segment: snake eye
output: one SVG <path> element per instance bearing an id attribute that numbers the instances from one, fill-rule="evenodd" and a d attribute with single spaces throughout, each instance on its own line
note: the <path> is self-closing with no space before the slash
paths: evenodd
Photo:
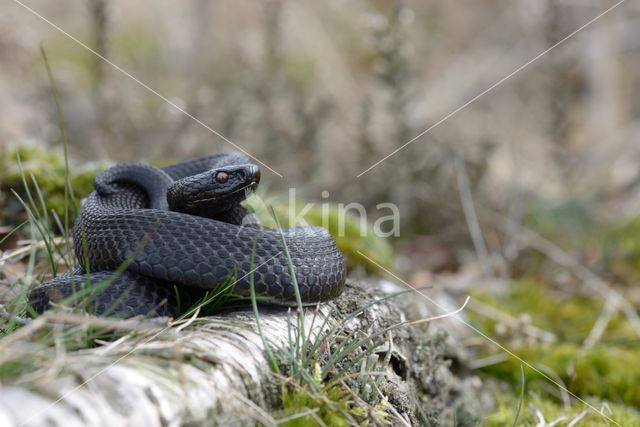
<path id="1" fill-rule="evenodd" d="M 221 184 L 222 184 L 227 182 L 229 178 L 229 174 L 227 172 L 221 171 L 215 175 L 215 177 L 216 181 Z"/>

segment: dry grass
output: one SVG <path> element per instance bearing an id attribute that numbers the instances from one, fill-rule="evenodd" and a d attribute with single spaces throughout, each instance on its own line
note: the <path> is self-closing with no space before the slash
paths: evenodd
<path id="1" fill-rule="evenodd" d="M 281 0 L 262 2 L 159 2 L 91 1 L 88 8 L 66 0 L 52 4 L 38 0 L 28 4 L 188 112 L 282 173 L 284 180 L 266 173 L 263 181 L 275 193 L 293 186 L 308 199 L 319 200 L 321 190 L 329 190 L 332 200 L 361 202 L 370 208 L 384 201 L 398 204 L 402 217 L 401 243 L 411 248 L 400 253 L 399 272 L 413 283 L 442 279 L 458 292 L 478 291 L 496 297 L 509 293 L 520 280 L 536 279 L 550 295 L 587 299 L 598 307 L 574 346 L 593 351 L 601 345 L 637 352 L 639 258 L 637 217 L 640 206 L 639 127 L 640 50 L 637 42 L 640 8 L 632 1 L 620 6 L 358 179 L 357 175 L 615 3 L 562 1 L 367 2 L 331 0 L 315 4 Z M 227 143 L 17 5 L 9 3 L 0 17 L 0 60 L 4 66 L 0 86 L 0 142 L 33 143 L 56 149 L 63 138 L 55 125 L 58 112 L 48 96 L 50 84 L 40 64 L 39 42 L 47 47 L 66 115 L 69 150 L 78 163 L 98 159 L 174 159 L 231 148 Z M 514 331 L 513 343 L 564 345 L 565 324 L 546 328 L 525 319 L 537 313 L 511 313 L 508 304 L 498 307 L 472 301 L 468 308 L 493 325 Z M 544 401 L 521 407 L 527 423 L 559 418 L 542 412 L 554 410 Z M 457 272 L 449 277 L 425 266 L 431 258 L 456 259 L 438 264 Z M 476 366 L 487 366 L 505 360 L 479 352 Z M 566 418 L 565 425 L 584 416 L 581 409 Z M 517 381 L 507 392 L 517 398 Z M 568 370 L 556 376 L 575 379 Z M 559 396 L 562 410 L 568 398 Z M 541 388 L 543 396 L 556 394 Z"/>

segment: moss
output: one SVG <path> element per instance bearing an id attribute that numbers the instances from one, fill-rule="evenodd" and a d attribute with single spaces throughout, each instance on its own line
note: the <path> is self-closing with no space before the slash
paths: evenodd
<path id="1" fill-rule="evenodd" d="M 523 279 L 513 283 L 508 291 L 498 296 L 479 293 L 476 297 L 501 311 L 517 317 L 527 315 L 533 325 L 554 333 L 558 342 L 550 344 L 539 342 L 523 335 L 518 328 L 508 331 L 496 328 L 497 322 L 472 313 L 472 321 L 490 335 L 507 344 L 510 349 L 521 358 L 547 374 L 556 375 L 571 392 L 582 398 L 587 399 L 599 408 L 602 403 L 611 402 L 618 405 L 618 413 L 629 414 L 633 406 L 640 406 L 640 389 L 636 388 L 640 380 L 640 367 L 637 363 L 640 352 L 640 343 L 623 315 L 618 314 L 612 318 L 602 338 L 597 345 L 589 349 L 583 348 L 582 344 L 597 320 L 603 308 L 603 303 L 598 296 L 575 296 L 532 279 Z M 518 388 L 520 383 L 520 362 L 512 357 L 503 362 L 480 369 L 485 379 L 496 380 L 512 385 L 510 401 L 488 419 L 496 420 L 492 425 L 501 425 L 511 419 L 517 405 Z M 525 370 L 527 389 L 538 394 L 536 404 L 549 421 L 560 416 L 564 410 L 558 402 L 558 390 L 539 374 L 530 369 Z M 568 413 L 575 415 L 585 408 L 578 405 Z M 591 425 L 600 425 L 597 418 L 592 418 Z"/>
<path id="2" fill-rule="evenodd" d="M 640 381 L 640 367 L 637 363 L 639 352 L 605 345 L 599 345 L 590 349 L 584 349 L 575 344 L 563 343 L 550 345 L 534 345 L 514 350 L 518 356 L 545 372 L 552 371 L 558 376 L 569 390 L 581 398 L 596 398 L 631 406 L 640 406 L 640 389 L 636 388 Z M 520 380 L 520 362 L 511 357 L 507 361 L 481 369 L 486 374 L 516 385 Z M 525 369 L 526 381 L 530 389 L 544 390 L 547 380 L 531 369 Z"/>
<path id="3" fill-rule="evenodd" d="M 546 422 L 550 423 L 562 417 L 565 419 L 556 425 L 560 427 L 566 426 L 584 411 L 589 409 L 584 403 L 576 402 L 567 408 L 555 399 L 543 396 L 535 392 L 526 392 L 518 422 L 519 426 L 535 426 L 540 424 L 535 412 L 537 409 L 544 417 Z M 493 386 L 491 391 L 497 405 L 497 410 L 483 420 L 482 425 L 493 427 L 512 425 L 515 418 L 519 402 L 519 394 Z M 637 425 L 637 421 L 640 417 L 640 412 L 636 409 L 616 404 L 608 404 L 608 411 L 603 409 L 604 413 L 620 424 L 626 426 Z M 593 427 L 612 424 L 590 409 L 578 425 L 585 427 Z M 600 409 L 602 402 L 589 401 L 595 408 Z"/>
<path id="4" fill-rule="evenodd" d="M 43 194 L 49 209 L 54 211 L 62 218 L 65 208 L 65 162 L 62 154 L 48 151 L 36 145 L 7 146 L 0 151 L 0 217 L 10 223 L 15 224 L 21 221 L 24 217 L 23 209 L 9 190 L 13 188 L 26 202 L 26 196 L 22 177 L 21 164 L 30 190 L 35 197 L 35 188 L 31 180 L 31 174 L 35 179 Z M 106 167 L 97 165 L 86 167 L 71 167 L 69 179 L 78 202 L 92 191 L 93 179 L 96 174 Z M 16 160 L 20 157 L 20 163 Z"/>
<path id="5" fill-rule="evenodd" d="M 283 409 L 281 414 L 275 414 L 278 419 L 290 419 L 279 425 L 292 427 L 299 426 L 318 425 L 320 419 L 325 425 L 336 426 L 353 426 L 354 421 L 363 426 L 372 425 L 390 425 L 384 405 L 370 406 L 363 402 L 357 403 L 349 390 L 339 385 L 328 386 L 323 383 L 318 391 L 312 391 L 306 386 L 295 386 L 285 390 L 283 394 Z M 298 416 L 306 413 L 308 415 Z"/>
<path id="6" fill-rule="evenodd" d="M 578 296 L 565 293 L 562 289 L 554 289 L 532 278 L 526 278 L 512 282 L 508 291 L 496 296 L 485 293 L 478 293 L 472 294 L 475 298 L 497 308 L 501 311 L 517 317 L 525 314 L 531 318 L 531 323 L 536 326 L 555 333 L 559 341 L 566 342 L 581 343 L 587 337 L 603 308 L 603 303 L 599 296 Z M 604 342 L 615 343 L 633 342 L 636 338 L 624 316 L 617 314 L 610 322 L 603 338 Z M 486 330 L 493 331 L 496 322 L 486 318 L 476 316 L 473 320 L 482 325 Z"/>

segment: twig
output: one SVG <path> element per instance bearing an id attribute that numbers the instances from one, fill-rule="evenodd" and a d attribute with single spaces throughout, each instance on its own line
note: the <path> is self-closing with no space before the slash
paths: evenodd
<path id="1" fill-rule="evenodd" d="M 419 324 L 426 323 L 455 315 L 463 311 L 469 302 L 471 297 L 467 296 L 463 304 L 456 310 L 439 315 L 434 316 L 422 319 L 415 320 L 413 321 L 409 321 L 405 323 L 400 325 L 404 326 L 405 325 L 415 325 Z"/>
<path id="2" fill-rule="evenodd" d="M 34 246 L 38 249 L 42 249 L 46 246 L 46 242 L 42 240 L 36 242 L 28 244 L 29 245 L 9 251 L 5 251 L 0 260 L 0 267 L 8 260 L 16 257 L 20 257 L 28 254 Z M 52 240 L 52 244 L 59 245 L 65 241 L 65 237 L 57 237 Z"/>
<path id="3" fill-rule="evenodd" d="M 531 404 L 531 408 L 534 412 L 538 421 L 536 427 L 546 427 L 546 422 L 545 418 L 543 414 L 538 408 Z"/>
<path id="4" fill-rule="evenodd" d="M 503 352 L 501 352 L 479 359 L 471 360 L 468 365 L 469 369 L 475 370 L 498 364 L 503 362 L 509 359 L 509 355 Z"/>
<path id="5" fill-rule="evenodd" d="M 536 427 L 554 427 L 558 424 L 563 421 L 568 417 L 566 416 L 561 416 L 555 420 L 547 423 L 543 414 L 538 408 L 533 405 L 531 405 L 531 407 L 535 414 L 537 419 L 538 419 L 538 424 L 537 422 Z"/>
<path id="6" fill-rule="evenodd" d="M 477 216 L 472 197 L 469 180 L 463 160 L 460 155 L 456 154 L 454 158 L 459 193 L 464 215 L 474 247 L 486 277 L 490 279 L 493 277 L 488 251 Z"/>
<path id="7" fill-rule="evenodd" d="M 618 306 L 613 302 L 613 298 L 606 298 L 603 309 L 600 315 L 594 324 L 587 337 L 583 342 L 582 346 L 586 349 L 592 348 L 602 337 L 613 315 L 618 312 Z"/>
<path id="8" fill-rule="evenodd" d="M 585 410 L 580 413 L 568 424 L 567 423 L 567 427 L 573 427 L 577 426 L 580 421 L 587 415 L 589 411 L 587 410 Z"/>
<path id="9" fill-rule="evenodd" d="M 193 323 L 198 317 L 201 310 L 201 306 L 198 306 L 191 317 L 187 319 L 188 320 L 176 328 L 176 331 L 179 332 L 181 331 Z"/>

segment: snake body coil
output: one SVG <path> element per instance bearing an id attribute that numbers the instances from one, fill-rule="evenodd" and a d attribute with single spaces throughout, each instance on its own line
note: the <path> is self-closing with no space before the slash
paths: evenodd
<path id="1" fill-rule="evenodd" d="M 298 227 L 284 230 L 282 235 L 276 230 L 240 225 L 239 220 L 247 211 L 237 203 L 245 196 L 237 191 L 225 196 L 223 204 L 212 218 L 204 217 L 204 210 L 194 205 L 195 215 L 150 206 L 165 206 L 157 200 L 172 180 L 176 182 L 173 191 L 180 193 L 199 184 L 205 186 L 206 177 L 196 178 L 210 170 L 249 164 L 247 158 L 237 153 L 229 153 L 197 159 L 164 168 L 162 173 L 169 177 L 169 182 L 147 179 L 142 187 L 134 167 L 118 166 L 118 176 L 130 176 L 115 182 L 109 178 L 109 171 L 96 179 L 96 189 L 84 203 L 74 226 L 75 253 L 82 269 L 56 278 L 31 291 L 30 300 L 38 312 L 46 309 L 50 301 L 67 297 L 90 281 L 94 283 L 107 281 L 107 285 L 95 295 L 95 314 L 115 314 L 126 316 L 141 314 L 176 315 L 177 300 L 197 293 L 197 289 L 214 290 L 235 276 L 234 294 L 250 296 L 250 279 L 253 274 L 256 294 L 267 301 L 280 304 L 296 304 L 295 290 L 282 240 L 284 235 L 302 300 L 306 304 L 324 301 L 339 295 L 344 285 L 346 272 L 344 260 L 333 238 L 325 229 L 318 227 Z M 215 198 L 205 197 L 211 203 L 216 204 Z M 245 177 L 247 172 L 240 171 L 240 177 Z M 181 293 L 175 296 L 174 288 Z M 228 180 L 230 172 L 224 172 Z"/>

